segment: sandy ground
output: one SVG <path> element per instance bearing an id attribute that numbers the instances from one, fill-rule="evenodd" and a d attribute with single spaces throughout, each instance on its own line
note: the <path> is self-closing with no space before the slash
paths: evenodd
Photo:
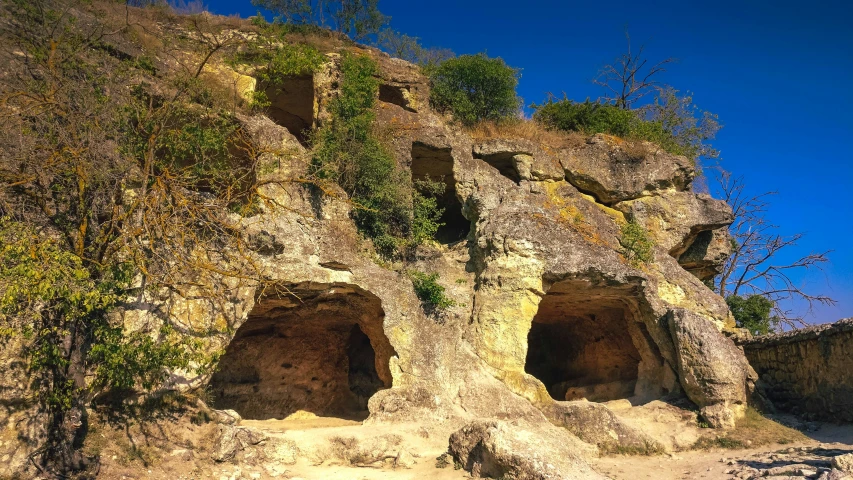
<path id="1" fill-rule="evenodd" d="M 451 480 L 470 478 L 466 471 L 454 469 L 452 464 L 440 469 L 436 467 L 436 458 L 446 452 L 448 436 L 458 427 L 450 425 L 427 428 L 419 424 L 379 425 L 363 425 L 357 421 L 326 417 L 303 419 L 277 420 L 244 420 L 241 425 L 261 430 L 271 437 L 287 438 L 294 441 L 303 452 L 320 452 L 315 458 L 300 455 L 296 464 L 287 466 L 288 479 L 369 480 L 391 479 L 398 480 L 422 480 L 426 479 Z M 336 437 L 355 438 L 363 445 L 368 445 L 373 439 L 395 435 L 401 438 L 400 449 L 404 449 L 414 457 L 414 464 L 409 468 L 378 468 L 343 465 L 330 456 L 324 461 L 322 451 L 329 449 L 329 439 Z"/>
<path id="2" fill-rule="evenodd" d="M 769 445 L 756 448 L 733 450 L 716 449 L 707 451 L 686 451 L 664 456 L 646 457 L 613 456 L 596 459 L 592 463 L 595 470 L 616 480 L 633 480 L 652 479 L 659 480 L 728 479 L 734 477 L 726 472 L 741 465 L 749 463 L 756 454 L 775 452 L 785 452 L 789 449 L 801 447 L 819 447 L 853 451 L 853 425 L 840 426 L 823 423 L 818 431 L 806 433 L 808 441 L 784 445 Z"/>

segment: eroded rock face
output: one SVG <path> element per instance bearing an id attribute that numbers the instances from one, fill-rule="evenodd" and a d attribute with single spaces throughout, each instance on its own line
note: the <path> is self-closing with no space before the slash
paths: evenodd
<path id="1" fill-rule="evenodd" d="M 499 421 L 486 421 L 470 423 L 450 436 L 449 451 L 460 464 L 476 478 L 501 478 L 525 480 L 601 479 L 605 478 L 590 469 L 582 459 L 584 444 L 566 442 L 555 427 L 543 426 L 538 428 Z"/>
<path id="2" fill-rule="evenodd" d="M 379 390 L 391 386 L 390 358 L 396 355 L 382 329 L 384 314 L 378 298 L 356 287 L 344 284 L 304 284 L 281 287 L 281 293 L 260 299 L 229 345 L 211 382 L 216 408 L 238 410 L 242 417 L 250 419 L 284 418 L 300 410 L 321 414 L 356 415 L 367 410 L 367 400 Z"/>
<path id="3" fill-rule="evenodd" d="M 560 160 L 565 171 L 567 180 L 579 189 L 594 196 L 599 201 L 608 205 L 645 196 L 654 195 L 667 190 L 683 191 L 689 186 L 695 175 L 694 164 L 687 158 L 670 154 L 651 144 L 645 142 L 635 145 L 612 136 L 602 134 L 598 134 L 589 139 L 586 145 L 564 152 Z"/>
<path id="4" fill-rule="evenodd" d="M 649 196 L 619 203 L 615 207 L 643 226 L 653 240 L 675 258 L 679 258 L 695 241 L 700 233 L 725 228 L 733 222 L 733 215 L 731 209 L 724 201 L 716 200 L 705 194 L 695 194 L 691 192 L 667 192 L 657 196 Z"/>
<path id="5" fill-rule="evenodd" d="M 275 98 L 282 115 L 239 117 L 244 133 L 261 152 L 259 180 L 291 180 L 266 183 L 260 192 L 268 199 L 253 216 L 241 219 L 259 270 L 276 292 L 247 281 L 235 281 L 219 310 L 207 302 L 172 295 L 128 305 L 121 317 L 129 330 L 158 320 L 152 312 L 170 316 L 177 325 L 211 333 L 205 340 L 210 350 L 226 352 L 213 378 L 176 371 L 167 388 L 188 389 L 211 385 L 219 409 L 232 409 L 243 418 L 281 418 L 300 410 L 337 416 L 370 411 L 367 423 L 474 421 L 451 438 L 451 451 L 472 473 L 513 478 L 598 478 L 581 460 L 601 447 L 625 451 L 646 447 L 649 438 L 618 421 L 606 406 L 591 402 L 624 399 L 641 404 L 668 395 L 688 397 L 714 426 L 727 427 L 741 414 L 754 376 L 739 350 L 719 332 L 733 323 L 725 302 L 700 282 L 724 259 L 726 238 L 719 234 L 732 216 L 718 201 L 686 191 L 695 174 L 692 162 L 647 145 L 633 145 L 599 134 L 581 146 L 557 152 L 525 139 L 475 140 L 429 108 L 427 82 L 415 66 L 370 50 L 358 49 L 378 61 L 380 86 L 376 116 L 379 126 L 392 132 L 387 141 L 400 169 L 408 170 L 414 182 L 428 178 L 445 184 L 439 203 L 446 211 L 436 243 L 421 246 L 405 267 L 439 274 L 439 282 L 456 304 L 438 316 L 426 314 L 403 267 L 378 261 L 369 242 L 358 234 L 345 193 L 330 185 L 326 193 L 300 182 L 312 160 L 298 129 L 304 124 L 321 125 L 329 119 L 328 105 L 339 83 L 339 52 L 330 53 L 323 68 L 297 90 L 313 98 Z M 658 241 L 653 262 L 638 268 L 626 261 L 619 238 L 627 216 L 642 222 Z M 237 430 L 224 425 L 219 457 L 225 461 L 239 456 Z"/>
<path id="6" fill-rule="evenodd" d="M 703 417 L 714 427 L 733 427 L 739 413 L 745 409 L 747 399 L 757 375 L 731 340 L 721 334 L 700 317 L 689 311 L 680 309 L 670 311 L 666 317 L 678 354 L 679 378 L 686 393 L 700 408 Z"/>

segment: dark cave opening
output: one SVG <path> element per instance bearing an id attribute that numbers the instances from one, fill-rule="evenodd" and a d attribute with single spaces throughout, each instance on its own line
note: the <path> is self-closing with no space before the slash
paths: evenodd
<path id="1" fill-rule="evenodd" d="M 307 284 L 287 286 L 293 294 L 261 298 L 229 344 L 210 383 L 216 409 L 234 409 L 245 419 L 281 419 L 301 410 L 319 415 L 358 419 L 366 417 L 368 399 L 378 391 L 391 386 L 389 360 L 395 353 L 383 331 L 384 312 L 377 297 L 356 287 L 340 284 Z"/>
<path id="2" fill-rule="evenodd" d="M 635 345 L 627 323 L 632 320 L 630 310 L 616 298 L 607 296 L 585 287 L 584 282 L 565 282 L 553 286 L 541 301 L 528 336 L 528 350 L 525 367 L 526 372 L 543 382 L 553 399 L 560 401 L 586 399 L 592 401 L 606 401 L 633 397 L 638 380 L 641 357 Z"/>
<path id="3" fill-rule="evenodd" d="M 475 158 L 482 160 L 494 168 L 503 176 L 511 180 L 515 183 L 520 185 L 521 177 L 515 162 L 515 156 L 519 154 L 515 152 L 502 152 L 488 155 L 475 155 Z"/>
<path id="4" fill-rule="evenodd" d="M 381 84 L 379 87 L 379 99 L 380 101 L 396 105 L 408 111 L 414 112 L 415 110 L 411 107 L 408 97 L 407 99 L 408 92 L 408 88 L 404 87 L 385 84 Z"/>
<path id="5" fill-rule="evenodd" d="M 439 181 L 444 184 L 444 191 L 437 197 L 438 205 L 445 210 L 440 220 L 444 225 L 440 227 L 436 235 L 436 240 L 443 244 L 450 244 L 463 240 L 467 237 L 471 227 L 471 222 L 462 215 L 462 205 L 457 197 L 455 188 L 456 182 L 453 173 L 453 158 L 450 148 L 436 148 L 416 141 L 412 146 L 412 160 L 411 169 L 413 182 L 417 186 L 417 181 L 422 180 Z"/>
<path id="6" fill-rule="evenodd" d="M 270 103 L 267 112 L 268 116 L 278 124 L 284 127 L 297 138 L 300 143 L 307 145 L 309 133 L 314 123 L 314 78 L 310 75 L 286 77 L 282 82 L 267 86 L 264 90 Z"/>

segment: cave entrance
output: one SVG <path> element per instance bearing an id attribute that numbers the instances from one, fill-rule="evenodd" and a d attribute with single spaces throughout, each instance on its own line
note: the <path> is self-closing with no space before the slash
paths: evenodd
<path id="1" fill-rule="evenodd" d="M 440 220 L 444 225 L 437 230 L 436 239 L 441 244 L 450 244 L 466 239 L 470 229 L 470 222 L 462 214 L 462 205 L 456 195 L 456 180 L 453 174 L 453 160 L 451 148 L 438 148 L 418 142 L 414 142 L 412 148 L 412 162 L 411 166 L 412 180 L 417 189 L 417 182 L 423 180 L 438 181 L 444 183 L 444 191 L 437 197 L 438 205 L 445 210 Z"/>
<path id="2" fill-rule="evenodd" d="M 639 377 L 648 370 L 649 363 L 662 363 L 659 352 L 650 344 L 642 324 L 637 321 L 632 299 L 635 295 L 630 286 L 606 287 L 595 286 L 585 280 L 572 280 L 558 283 L 552 286 L 540 303 L 529 333 L 525 371 L 543 382 L 552 398 L 559 401 L 585 399 L 598 402 L 628 398 L 650 393 L 659 395 L 658 391 L 649 392 L 648 382 Z M 638 347 L 646 353 L 642 356 Z"/>
<path id="3" fill-rule="evenodd" d="M 294 135 L 301 144 L 307 145 L 309 133 L 314 123 L 314 80 L 312 75 L 302 75 L 286 77 L 282 80 L 263 89 L 270 103 L 267 113 L 271 119 Z"/>
<path id="4" fill-rule="evenodd" d="M 302 283 L 282 289 L 283 294 L 261 297 L 246 321 L 237 331 L 211 380 L 214 406 L 219 409 L 233 409 L 246 419 L 283 419 L 300 410 L 316 414 L 358 420 L 366 418 L 368 399 L 378 391 L 391 386 L 389 360 L 395 353 L 383 331 L 384 312 L 377 297 L 353 285 Z"/>

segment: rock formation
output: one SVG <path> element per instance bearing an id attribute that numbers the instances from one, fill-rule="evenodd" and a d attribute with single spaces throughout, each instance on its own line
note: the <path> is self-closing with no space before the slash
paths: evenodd
<path id="1" fill-rule="evenodd" d="M 203 301 L 177 297 L 153 299 L 179 325 L 209 330 L 208 348 L 225 352 L 213 376 L 192 376 L 176 371 L 167 388 L 183 389 L 210 386 L 215 409 L 231 409 L 246 419 L 282 418 L 301 410 L 323 415 L 368 416 L 367 423 L 462 421 L 467 424 L 450 438 L 450 451 L 464 467 L 483 475 L 513 474 L 513 478 L 596 478 L 584 467 L 583 458 L 601 449 L 646 448 L 655 441 L 623 423 L 602 402 L 625 399 L 636 405 L 666 397 L 690 399 L 710 425 L 728 429 L 742 415 L 756 377 L 740 350 L 722 333 L 734 324 L 725 302 L 703 284 L 725 258 L 729 247 L 725 229 L 733 217 L 724 203 L 691 191 L 694 163 L 646 144 L 639 158 L 621 139 L 597 134 L 578 145 L 557 147 L 519 138 L 476 139 L 428 107 L 429 84 L 417 67 L 374 50 L 339 46 L 376 59 L 381 73 L 376 120 L 386 130 L 397 164 L 416 180 L 427 176 L 445 183 L 443 228 L 434 244 L 420 247 L 410 267 L 439 274 L 440 282 L 456 305 L 438 315 L 425 312 L 405 272 L 377 261 L 371 246 L 357 231 L 342 193 L 323 195 L 299 183 L 266 187 L 265 195 L 287 208 L 271 211 L 264 205 L 259 213 L 242 219 L 263 272 L 278 288 L 261 290 L 250 284 L 234 286 L 225 315 Z M 328 100 L 336 95 L 340 56 L 331 51 L 321 72 L 278 87 L 268 116 L 239 117 L 245 132 L 265 153 L 263 175 L 298 177 L 308 169 L 303 129 L 328 120 Z M 636 267 L 626 260 L 620 243 L 621 227 L 630 218 L 642 225 L 656 242 L 653 262 Z M 150 304 L 129 305 L 122 313 L 129 328 L 153 321 Z M 236 93 L 246 95 L 255 82 L 242 81 Z"/>

